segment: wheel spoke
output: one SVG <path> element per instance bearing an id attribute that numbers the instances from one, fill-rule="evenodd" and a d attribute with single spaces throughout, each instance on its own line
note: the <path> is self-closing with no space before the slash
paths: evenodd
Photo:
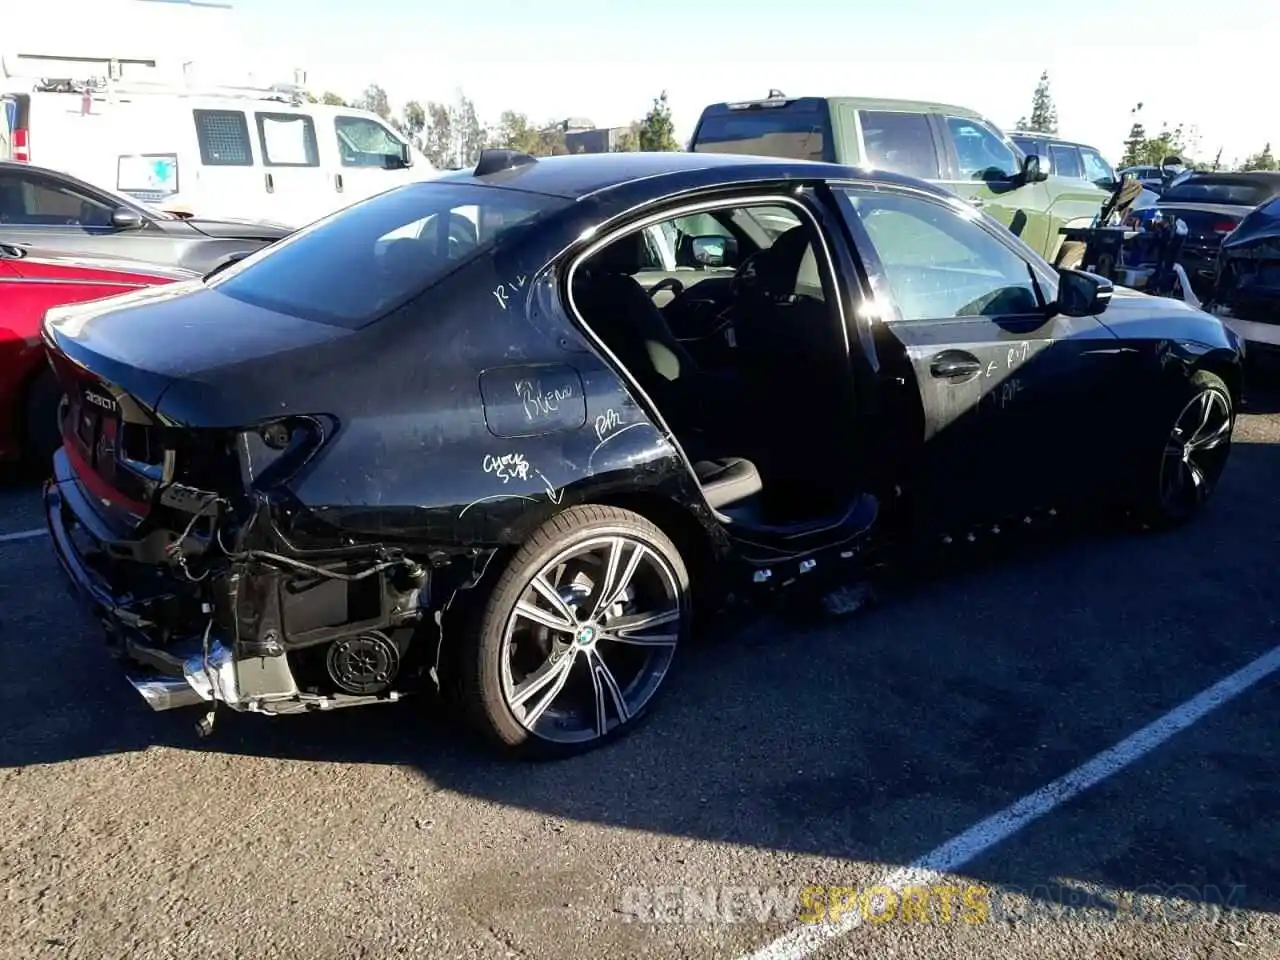
<path id="1" fill-rule="evenodd" d="M 1228 417 L 1215 429 L 1202 436 L 1198 435 L 1192 438 L 1189 445 L 1193 450 L 1200 451 L 1213 449 L 1222 444 L 1231 435 L 1232 423 Z"/>
<path id="2" fill-rule="evenodd" d="M 549 660 L 522 683 L 512 696 L 511 701 L 513 707 L 520 708 L 535 696 L 540 699 L 524 712 L 524 721 L 526 725 L 533 726 L 564 688 L 575 659 L 575 651 L 569 649 L 557 660 Z"/>
<path id="3" fill-rule="evenodd" d="M 608 733 L 608 701 L 612 701 L 613 707 L 620 724 L 630 719 L 630 713 L 623 694 L 614 677 L 597 649 L 592 649 L 587 656 L 594 692 L 597 734 L 602 737 Z"/>
<path id="4" fill-rule="evenodd" d="M 516 613 L 520 616 L 557 632 L 573 633 L 576 628 L 574 623 L 523 600 L 516 604 Z"/>
<path id="5" fill-rule="evenodd" d="M 628 542 L 620 538 L 614 538 L 609 542 L 606 569 L 596 594 L 596 599 L 591 618 L 597 618 L 619 599 L 629 585 L 644 555 L 644 547 L 638 543 L 629 544 L 632 549 L 624 566 L 622 559 Z"/>
<path id="6" fill-rule="evenodd" d="M 1209 492 L 1207 479 L 1202 469 L 1194 461 L 1188 460 L 1185 465 L 1191 481 L 1192 494 L 1197 501 L 1204 501 L 1208 496 Z"/>
<path id="7" fill-rule="evenodd" d="M 532 588 L 550 605 L 552 609 L 568 627 L 554 627 L 554 629 L 572 629 L 577 621 L 573 612 L 552 584 L 548 582 L 545 574 L 540 574 L 531 581 Z"/>
<path id="8" fill-rule="evenodd" d="M 648 646 L 674 646 L 678 639 L 678 625 L 682 614 L 678 607 L 662 612 L 624 616 L 611 621 L 606 625 L 601 638 L 621 643 Z M 640 631 L 646 631 L 668 624 L 676 624 L 675 629 L 666 632 L 651 634 L 641 634 Z"/>
<path id="9" fill-rule="evenodd" d="M 1200 404 L 1202 408 L 1199 416 L 1197 425 L 1195 429 L 1192 433 L 1192 443 L 1208 425 L 1214 405 L 1215 395 L 1211 390 L 1204 390 L 1200 396 Z"/>

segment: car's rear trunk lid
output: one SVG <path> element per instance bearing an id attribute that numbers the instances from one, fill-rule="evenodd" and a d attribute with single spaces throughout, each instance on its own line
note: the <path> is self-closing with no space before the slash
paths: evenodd
<path id="1" fill-rule="evenodd" d="M 218 294 L 197 280 L 144 290 L 105 300 L 54 308 L 47 312 L 43 328 L 49 358 L 67 397 L 60 412 L 64 448 L 82 486 L 104 518 L 122 534 L 136 529 L 149 516 L 161 487 L 176 483 L 229 496 L 242 492 L 236 442 L 237 429 L 289 410 L 287 384 L 277 375 L 280 391 L 266 396 L 263 385 L 272 383 L 271 359 L 281 353 L 322 345 L 352 331 L 271 312 Z M 211 399 L 209 412 L 184 402 L 181 418 L 163 413 L 162 399 L 173 388 L 200 385 L 199 395 Z"/>

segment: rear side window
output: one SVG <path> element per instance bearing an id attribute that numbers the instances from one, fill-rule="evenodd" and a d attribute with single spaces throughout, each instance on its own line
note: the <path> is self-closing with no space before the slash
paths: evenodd
<path id="1" fill-rule="evenodd" d="M 227 110 L 198 110 L 193 110 L 202 163 L 207 166 L 252 166 L 254 163 L 246 117 L 243 111 Z"/>
<path id="2" fill-rule="evenodd" d="M 362 328 L 409 301 L 462 265 L 518 238 L 541 215 L 570 204 L 566 199 L 516 191 L 426 180 L 400 187 L 353 205 L 234 265 L 207 283 L 218 292 L 265 309 L 351 329 Z M 475 297 L 490 299 L 490 291 L 481 291 Z"/>
<path id="3" fill-rule="evenodd" d="M 941 176 L 937 149 L 927 117 L 922 114 L 863 110 L 860 119 L 868 164 L 873 167 L 923 179 L 937 179 Z"/>
<path id="4" fill-rule="evenodd" d="M 821 161 L 827 158 L 826 132 L 828 125 L 825 103 L 820 102 L 808 104 L 782 101 L 776 105 L 754 105 L 747 107 L 718 109 L 705 112 L 695 133 L 692 151 Z"/>
<path id="5" fill-rule="evenodd" d="M 954 143 L 959 163 L 960 175 L 963 179 L 990 180 L 1011 180 L 1018 172 L 1018 162 L 1011 147 L 992 130 L 981 122 L 967 118 L 947 117 L 946 123 Z"/>
<path id="6" fill-rule="evenodd" d="M 1060 176 L 1075 178 L 1083 178 L 1083 171 L 1078 152 L 1074 147 L 1062 144 L 1052 144 L 1049 148 L 1053 166 L 1053 172 Z"/>
<path id="7" fill-rule="evenodd" d="M 311 117 L 299 114 L 256 113 L 256 117 L 260 147 L 264 164 L 268 166 L 305 167 L 319 166 L 318 152 L 315 128 Z"/>

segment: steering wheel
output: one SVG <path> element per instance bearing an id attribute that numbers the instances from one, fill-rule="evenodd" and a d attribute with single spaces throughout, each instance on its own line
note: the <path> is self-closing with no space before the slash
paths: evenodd
<path id="1" fill-rule="evenodd" d="M 649 295 L 651 299 L 656 297 L 659 293 L 669 289 L 672 291 L 674 296 L 679 296 L 685 289 L 683 283 L 675 277 L 667 277 L 655 284 L 649 291 Z"/>

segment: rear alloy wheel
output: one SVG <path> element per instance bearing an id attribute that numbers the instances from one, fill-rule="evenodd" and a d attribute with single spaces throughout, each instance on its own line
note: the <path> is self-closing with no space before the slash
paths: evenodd
<path id="1" fill-rule="evenodd" d="M 584 505 L 565 510 L 538 529 L 511 560 L 488 601 L 474 645 L 463 658 L 464 695 L 475 726 L 500 746 L 519 755 L 558 756 L 594 748 L 632 729 L 648 711 L 668 673 L 690 617 L 688 573 L 675 546 L 656 526 L 637 514 L 611 507 Z"/>
<path id="2" fill-rule="evenodd" d="M 1172 527 L 1188 521 L 1202 509 L 1214 492 L 1229 456 L 1235 414 L 1229 390 L 1221 378 L 1208 371 L 1199 371 L 1190 379 L 1175 408 L 1176 412 L 1162 449 L 1156 481 L 1142 505 L 1143 519 L 1155 527 Z"/>

